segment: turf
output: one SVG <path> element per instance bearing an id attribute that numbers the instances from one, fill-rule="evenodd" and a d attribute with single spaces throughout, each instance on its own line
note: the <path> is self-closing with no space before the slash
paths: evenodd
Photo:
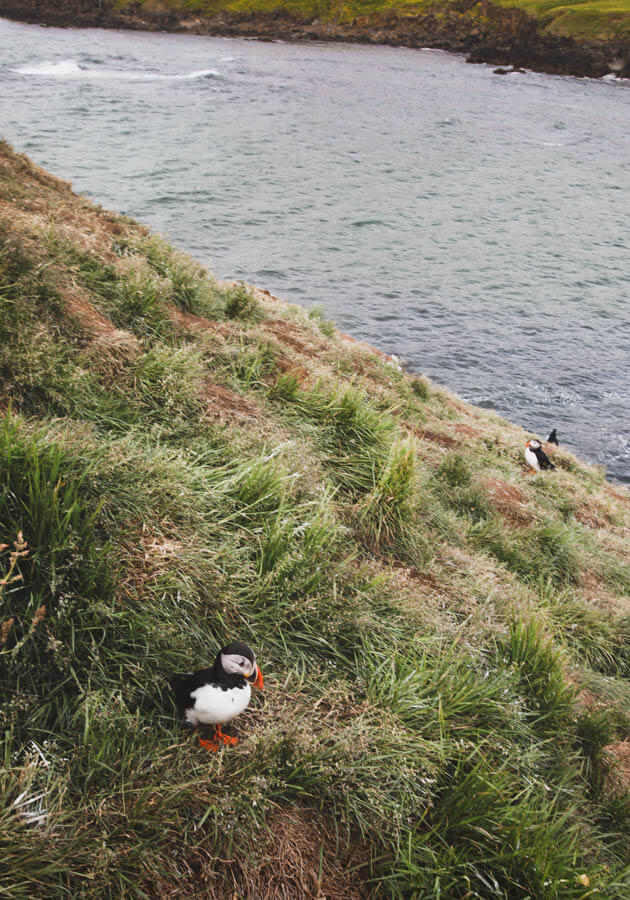
<path id="1" fill-rule="evenodd" d="M 320 310 L 308 313 L 247 285 L 219 283 L 196 263 L 129 219 L 99 209 L 2 143 L 0 169 L 0 894 L 7 897 L 277 897 L 624 898 L 629 893 L 630 672 L 630 496 L 564 449 L 550 448 L 557 471 L 528 478 L 523 455 L 526 432 L 462 401 L 377 351 L 340 335 Z M 240 744 L 211 755 L 178 722 L 168 683 L 172 673 L 210 664 L 219 646 L 237 637 L 253 645 L 265 676 L 265 690 L 231 726 Z"/>
<path id="2" fill-rule="evenodd" d="M 299 20 L 339 23 L 351 23 L 371 16 L 395 13 L 403 17 L 421 14 L 430 8 L 434 10 L 455 4 L 431 0 L 349 0 L 345 2 L 326 0 L 218 0 L 151 0 L 131 4 L 125 0 L 116 0 L 115 7 L 119 9 L 145 7 L 150 10 L 165 9 L 188 14 L 214 15 L 223 11 L 238 13 L 276 14 L 280 11 Z M 627 39 L 630 35 L 630 0 L 579 0 L 575 3 L 559 4 L 553 0 L 491 0 L 498 6 L 521 9 L 540 21 L 542 28 L 558 35 L 587 40 Z M 479 3 L 479 15 L 484 16 L 483 4 Z"/>

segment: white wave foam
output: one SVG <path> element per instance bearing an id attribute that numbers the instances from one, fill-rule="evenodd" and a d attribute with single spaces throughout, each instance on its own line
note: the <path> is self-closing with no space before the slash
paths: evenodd
<path id="1" fill-rule="evenodd" d="M 629 83 L 628 79 L 623 78 L 619 78 L 614 72 L 612 72 L 602 76 L 601 80 L 609 83 L 613 83 L 619 85 L 626 85 Z"/>
<path id="2" fill-rule="evenodd" d="M 222 77 L 219 71 L 212 69 L 209 69 L 196 71 L 186 74 L 169 76 L 168 75 L 162 76 L 158 76 L 168 79 L 194 79 L 208 77 Z"/>
<path id="3" fill-rule="evenodd" d="M 48 62 L 30 66 L 26 65 L 12 70 L 14 73 L 25 75 L 64 76 L 80 74 L 81 70 L 78 64 L 73 60 L 64 60 L 56 63 Z"/>
<path id="4" fill-rule="evenodd" d="M 11 70 L 16 74 L 32 76 L 66 78 L 83 78 L 92 79 L 148 81 L 161 80 L 190 80 L 209 77 L 221 77 L 221 73 L 214 69 L 197 70 L 189 73 L 177 74 L 158 73 L 140 70 L 109 69 L 104 67 L 94 67 L 82 66 L 74 60 L 69 59 L 56 62 L 46 62 L 34 65 L 27 65 Z"/>

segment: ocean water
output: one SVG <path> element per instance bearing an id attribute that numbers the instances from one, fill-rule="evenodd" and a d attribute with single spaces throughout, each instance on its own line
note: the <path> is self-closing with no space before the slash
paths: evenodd
<path id="1" fill-rule="evenodd" d="M 162 233 L 225 278 L 245 279 L 303 306 L 320 305 L 342 329 L 402 358 L 410 370 L 423 372 L 479 406 L 493 409 L 542 437 L 555 426 L 563 445 L 606 467 L 610 478 L 630 483 L 630 82 L 523 74 L 502 76 L 443 52 L 348 45 L 262 43 L 184 35 L 40 28 L 0 20 L 0 132 L 16 147 L 108 208 L 123 211 Z"/>

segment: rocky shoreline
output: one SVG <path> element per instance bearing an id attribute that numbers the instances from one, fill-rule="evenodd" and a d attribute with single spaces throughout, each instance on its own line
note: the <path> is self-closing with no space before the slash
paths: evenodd
<path id="1" fill-rule="evenodd" d="M 401 46 L 413 48 L 428 47 L 466 54 L 468 62 L 492 64 L 501 67 L 525 68 L 544 73 L 598 78 L 610 73 L 623 78 L 630 78 L 630 41 L 579 42 L 571 38 L 543 33 L 537 21 L 522 10 L 500 8 L 488 0 L 459 0 L 446 4 L 437 4 L 421 14 L 413 15 L 391 12 L 358 18 L 350 23 L 323 22 L 317 19 L 306 20 L 289 11 L 280 9 L 266 14 L 221 12 L 210 17 L 130 4 L 122 10 L 116 9 L 106 0 L 48 0 L 36 3 L 25 0 L 0 0 L 0 16 L 35 24 L 65 27 L 96 27 L 177 32 L 269 40 L 302 41 L 329 41 Z M 511 71 L 500 67 L 499 73 Z"/>

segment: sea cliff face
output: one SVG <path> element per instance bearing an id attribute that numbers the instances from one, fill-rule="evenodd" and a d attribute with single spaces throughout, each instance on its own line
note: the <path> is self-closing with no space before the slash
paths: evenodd
<path id="1" fill-rule="evenodd" d="M 296 10 L 279 7 L 268 11 L 237 10 L 215 6 L 212 12 L 204 12 L 185 3 L 160 4 L 95 2 L 91 0 L 44 0 L 36 3 L 31 0 L 0 0 L 0 15 L 23 21 L 49 25 L 85 27 L 91 26 L 187 32 L 201 34 L 267 39 L 358 42 L 413 47 L 430 47 L 466 54 L 469 62 L 528 68 L 546 73 L 598 77 L 611 73 L 630 78 L 630 40 L 626 35 L 606 40 L 577 40 L 571 36 L 545 31 L 540 22 L 521 9 L 498 6 L 488 0 L 458 0 L 424 6 L 410 12 L 408 7 L 352 17 L 316 17 Z"/>

